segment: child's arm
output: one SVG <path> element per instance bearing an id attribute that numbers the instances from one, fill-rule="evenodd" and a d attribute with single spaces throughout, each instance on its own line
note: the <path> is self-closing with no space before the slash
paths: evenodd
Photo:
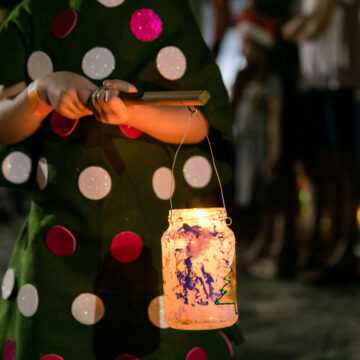
<path id="1" fill-rule="evenodd" d="M 48 106 L 50 112 L 52 108 L 61 114 L 72 119 L 79 118 L 93 113 L 84 105 L 90 95 L 96 88 L 95 84 L 83 77 L 74 73 L 66 72 L 55 72 L 36 80 L 38 96 L 44 104 Z M 28 92 L 28 87 L 27 87 L 15 96 L 7 95 L 8 91 L 5 87 L 0 94 L 0 144 L 4 145 L 13 144 L 21 141 L 32 135 L 40 126 L 46 114 L 37 115 L 29 99 Z"/>
<path id="2" fill-rule="evenodd" d="M 179 143 L 182 139 L 188 125 L 190 112 L 186 106 L 151 106 L 141 105 L 126 106 L 121 99 L 117 97 L 118 91 L 129 92 L 137 91 L 134 86 L 126 82 L 119 80 L 106 80 L 103 87 L 96 92 L 92 97 L 93 103 L 99 115 L 99 120 L 105 123 L 112 124 L 125 124 L 136 128 L 161 141 L 169 143 Z M 188 132 L 184 142 L 187 143 L 197 143 L 204 139 L 209 129 L 208 121 L 199 111 L 198 114 L 192 117 Z"/>
<path id="3" fill-rule="evenodd" d="M 131 85 L 122 81 L 109 81 L 113 92 L 111 101 L 105 102 L 100 92 L 96 102 L 100 105 L 101 121 L 111 124 L 125 124 L 135 127 L 161 141 L 172 143 L 180 143 L 188 123 L 189 112 L 186 107 L 126 106 L 116 95 L 116 91 L 129 91 L 136 89 Z M 40 98 L 44 103 L 49 105 L 56 111 L 64 116 L 74 119 L 93 114 L 84 104 L 87 104 L 90 95 L 94 93 L 97 88 L 94 84 L 82 76 L 74 73 L 66 72 L 55 72 L 37 80 L 37 91 Z M 6 96 L 6 89 L 0 97 L 0 144 L 5 145 L 17 143 L 32 135 L 40 126 L 46 115 L 36 115 L 28 97 L 28 89 L 26 88 L 14 97 Z M 206 135 L 208 130 L 208 122 L 200 113 L 199 116 L 193 116 L 185 142 L 190 143 L 200 142 Z"/>

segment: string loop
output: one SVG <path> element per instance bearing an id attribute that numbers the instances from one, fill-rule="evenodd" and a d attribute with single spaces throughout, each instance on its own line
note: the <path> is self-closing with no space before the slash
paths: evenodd
<path id="1" fill-rule="evenodd" d="M 198 117 L 201 124 L 203 123 L 199 117 L 198 110 L 196 107 L 187 106 L 190 113 L 188 123 L 182 139 L 178 146 L 174 156 L 171 172 L 172 173 L 170 187 L 170 222 L 172 225 L 172 214 L 173 208 L 172 199 L 173 185 L 174 171 L 175 165 L 179 151 L 183 144 L 187 134 L 190 127 L 192 117 L 196 114 Z M 212 147 L 208 135 L 206 134 L 207 141 L 209 146 L 213 165 L 214 169 L 220 188 L 222 203 L 226 214 L 226 210 L 225 201 L 222 186 L 220 178 L 218 171 L 216 167 L 215 160 Z M 232 218 L 226 217 L 228 227 L 232 222 Z"/>

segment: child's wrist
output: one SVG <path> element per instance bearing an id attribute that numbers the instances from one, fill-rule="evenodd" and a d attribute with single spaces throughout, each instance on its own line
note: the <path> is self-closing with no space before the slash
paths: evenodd
<path id="1" fill-rule="evenodd" d="M 27 92 L 28 98 L 31 105 L 36 116 L 40 116 L 44 117 L 48 115 L 49 113 L 53 111 L 53 107 L 43 100 L 43 96 L 39 95 L 41 94 L 39 88 L 38 84 L 39 80 L 34 81 L 28 85 Z"/>
<path id="2" fill-rule="evenodd" d="M 141 109 L 141 106 L 137 105 L 128 105 L 130 106 L 126 106 L 126 111 L 127 113 L 125 118 L 123 122 L 124 125 L 133 126 L 134 126 L 134 120 L 136 123 L 136 119 L 140 117 L 138 116 L 141 116 L 141 111 L 145 109 Z"/>

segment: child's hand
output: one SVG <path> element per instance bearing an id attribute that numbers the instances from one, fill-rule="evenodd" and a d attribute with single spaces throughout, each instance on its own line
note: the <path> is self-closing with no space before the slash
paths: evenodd
<path id="1" fill-rule="evenodd" d="M 98 120 L 104 123 L 113 124 L 127 124 L 129 120 L 129 108 L 124 103 L 118 96 L 119 92 L 136 92 L 137 90 L 134 85 L 121 80 L 105 80 L 103 83 L 103 87 L 97 89 L 92 93 L 91 98 L 92 105 L 95 114 Z"/>
<path id="2" fill-rule="evenodd" d="M 96 89 L 96 85 L 84 77 L 78 74 L 70 72 L 54 72 L 37 80 L 38 82 L 38 92 L 40 97 L 54 108 L 58 113 L 71 119 L 75 119 L 94 114 L 91 110 L 86 107 L 87 102 L 92 92 Z"/>

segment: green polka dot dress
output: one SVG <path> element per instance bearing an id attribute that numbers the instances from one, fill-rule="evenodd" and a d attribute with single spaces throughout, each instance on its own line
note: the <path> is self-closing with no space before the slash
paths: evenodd
<path id="1" fill-rule="evenodd" d="M 81 359 L 142 360 L 221 360 L 230 358 L 235 344 L 241 341 L 239 326 L 211 331 L 180 331 L 169 328 L 164 320 L 160 237 L 167 227 L 171 180 L 174 184 L 172 196 L 175 208 L 183 208 L 191 198 L 218 187 L 212 168 L 206 143 L 182 146 L 173 174 L 171 168 L 176 146 L 160 142 L 132 127 L 101 124 L 91 117 L 70 120 L 53 111 L 44 121 L 37 132 L 21 143 L 0 149 L 0 184 L 29 191 L 32 198 L 30 214 L 17 240 L 8 268 L 1 282 L 0 323 L 0 352 L 5 360 L 77 360 Z M 0 30 L 0 84 L 7 86 L 23 81 L 28 84 L 41 76 L 57 71 L 69 71 L 81 74 L 100 86 L 103 79 L 124 79 L 142 90 L 208 90 L 213 97 L 202 110 L 208 118 L 214 132 L 230 135 L 231 119 L 227 96 L 218 69 L 200 35 L 186 0 L 161 1 L 129 0 L 24 0 L 13 12 Z M 227 163 L 217 162 L 223 181 L 229 178 L 230 171 Z"/>

